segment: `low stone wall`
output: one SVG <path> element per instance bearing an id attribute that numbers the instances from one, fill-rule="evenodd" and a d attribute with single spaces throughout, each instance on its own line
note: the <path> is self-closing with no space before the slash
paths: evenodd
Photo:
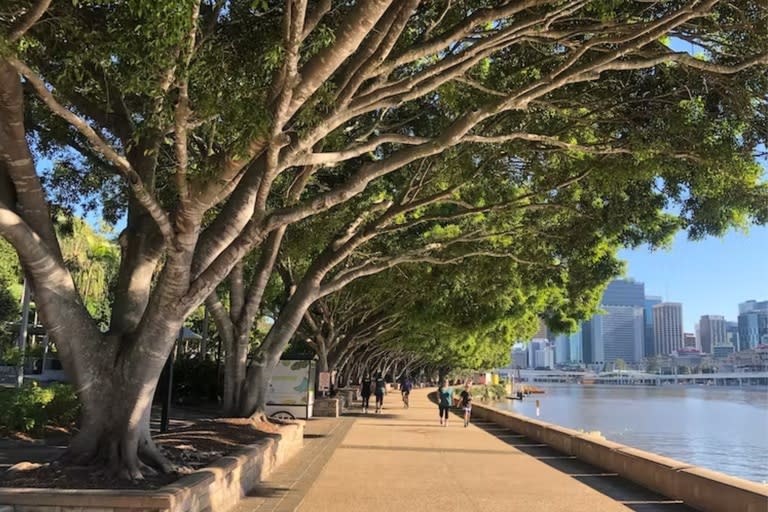
<path id="1" fill-rule="evenodd" d="M 313 407 L 313 417 L 339 417 L 340 413 L 340 399 L 336 398 L 316 398 Z"/>
<path id="2" fill-rule="evenodd" d="M 230 455 L 221 458 L 210 465 L 183 477 L 172 484 L 153 491 L 13 488 L 0 488 L 0 512 L 223 512 L 236 505 L 245 494 L 271 473 L 274 469 L 301 449 L 303 442 L 304 422 L 280 426 L 278 435 L 263 439 L 250 446 Z"/>
<path id="3" fill-rule="evenodd" d="M 670 498 L 682 501 L 688 505 L 703 512 L 737 511 L 742 512 L 768 512 L 768 486 L 708 470 L 672 459 L 609 441 L 602 438 L 509 412 L 502 411 L 482 404 L 473 403 L 472 415 L 508 428 L 555 449 L 618 475 Z"/>

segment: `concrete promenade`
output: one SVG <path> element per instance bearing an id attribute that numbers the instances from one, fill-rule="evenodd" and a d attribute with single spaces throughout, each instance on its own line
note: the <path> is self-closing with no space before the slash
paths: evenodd
<path id="1" fill-rule="evenodd" d="M 297 455 L 289 463 L 277 480 L 264 482 L 263 492 L 256 491 L 249 505 L 248 498 L 237 508 L 238 512 L 258 510 L 317 512 L 495 511 L 504 510 L 583 512 L 692 512 L 689 507 L 642 488 L 632 483 L 490 423 L 476 423 L 464 429 L 462 419 L 452 413 L 447 427 L 440 427 L 436 406 L 427 400 L 428 389 L 412 391 L 410 409 L 403 409 L 398 391 L 385 396 L 384 413 L 363 415 L 353 408 L 354 419 L 348 416 L 330 421 L 343 422 L 344 428 L 330 429 L 324 418 L 318 422 L 325 432 L 316 436 L 309 445 L 311 453 Z M 322 439 L 325 447 L 312 443 Z M 310 433 L 313 428 L 311 419 L 307 426 Z"/>

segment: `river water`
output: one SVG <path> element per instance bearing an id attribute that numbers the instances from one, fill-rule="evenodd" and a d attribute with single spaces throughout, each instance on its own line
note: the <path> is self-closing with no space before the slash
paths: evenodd
<path id="1" fill-rule="evenodd" d="M 541 403 L 538 419 L 574 429 L 588 432 L 597 431 L 610 440 L 720 472 L 758 482 L 768 482 L 768 391 L 755 389 L 671 385 L 659 387 L 648 386 L 560 385 L 544 385 L 536 383 L 545 389 L 546 394 L 530 395 L 522 401 L 510 400 L 495 403 L 495 407 L 536 418 L 536 399 Z"/>

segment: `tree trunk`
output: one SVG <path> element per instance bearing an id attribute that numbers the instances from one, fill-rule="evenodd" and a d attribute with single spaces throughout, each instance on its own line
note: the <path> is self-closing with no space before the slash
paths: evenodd
<path id="1" fill-rule="evenodd" d="M 247 372 L 245 392 L 242 397 L 240 410 L 240 414 L 245 417 L 254 416 L 265 416 L 268 385 L 272 371 L 278 363 L 283 352 L 300 325 L 303 316 L 316 298 L 319 287 L 319 280 L 306 279 L 300 285 L 289 299 L 261 345 L 259 351 Z"/>
<path id="2" fill-rule="evenodd" d="M 142 472 L 150 468 L 163 472 L 171 472 L 173 468 L 169 461 L 160 453 L 150 435 L 150 420 L 152 401 L 161 371 L 173 345 L 180 323 L 172 321 L 145 334 L 152 339 L 120 340 L 110 337 L 106 339 L 108 348 L 91 356 L 84 366 L 91 369 L 87 386 L 78 391 L 82 407 L 79 432 L 73 439 L 64 459 L 81 464 L 86 463 L 106 466 L 110 473 L 119 477 L 133 480 L 142 479 Z"/>
<path id="3" fill-rule="evenodd" d="M 266 405 L 267 395 L 269 391 L 269 383 L 273 369 L 277 362 L 273 365 L 269 365 L 266 359 L 265 361 L 253 361 L 247 372 L 248 375 L 240 409 L 240 415 L 244 417 L 250 417 L 258 421 L 265 421 L 267 417 L 266 410 Z M 279 354 L 276 360 L 279 361 Z"/>

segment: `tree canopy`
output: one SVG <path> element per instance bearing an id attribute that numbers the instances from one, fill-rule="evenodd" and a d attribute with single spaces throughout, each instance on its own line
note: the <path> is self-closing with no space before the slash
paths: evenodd
<path id="1" fill-rule="evenodd" d="M 613 253 L 619 245 L 660 244 L 676 229 L 685 228 L 693 238 L 721 233 L 731 226 L 768 220 L 768 190 L 753 156 L 766 140 L 768 76 L 768 11 L 762 2 L 702 0 L 656 2 L 456 0 L 319 0 L 186 0 L 166 3 L 141 0 L 10 0 L 0 14 L 0 234 L 11 243 L 34 290 L 37 306 L 83 403 L 83 426 L 70 451 L 75 460 L 104 460 L 124 477 L 140 478 L 142 462 L 169 470 L 149 435 L 149 403 L 163 365 L 184 318 L 206 300 L 216 307 L 220 283 L 247 283 L 230 291 L 228 317 L 235 363 L 242 360 L 241 344 L 258 313 L 285 235 L 322 216 L 319 251 L 306 257 L 306 272 L 284 304 L 252 367 L 261 369 L 249 385 L 263 390 L 272 367 L 313 301 L 388 266 L 420 261 L 437 265 L 470 257 L 507 258 L 521 281 L 531 278 L 552 301 L 535 303 L 551 321 L 565 323 L 591 301 L 604 276 L 616 270 Z M 120 254 L 106 334 L 80 293 L 52 219 L 75 203 L 126 225 L 118 238 Z M 250 256 L 257 260 L 249 277 L 244 264 Z"/>

